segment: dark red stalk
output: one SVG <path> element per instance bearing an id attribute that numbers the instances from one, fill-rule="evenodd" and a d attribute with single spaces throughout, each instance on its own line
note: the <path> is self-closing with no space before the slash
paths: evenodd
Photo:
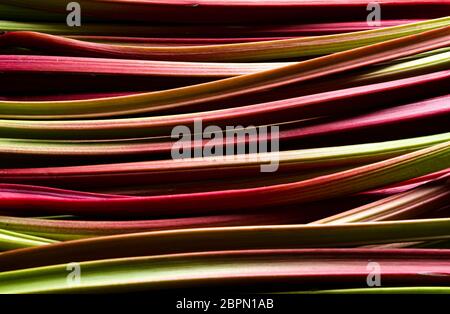
<path id="1" fill-rule="evenodd" d="M 44 73 L 88 74 L 93 75 L 101 74 L 104 75 L 126 75 L 149 76 L 190 77 L 229 77 L 258 72 L 288 65 L 294 63 L 210 63 L 188 62 L 155 61 L 137 60 L 125 60 L 111 59 L 50 56 L 12 55 L 0 55 L 0 73 L 25 73 L 29 74 Z"/>
<path id="2" fill-rule="evenodd" d="M 450 94 L 448 95 L 439 97 L 411 104 L 394 107 L 375 111 L 372 113 L 365 114 L 332 122 L 312 126 L 284 133 L 285 138 L 293 137 L 297 139 L 304 137 L 325 135 L 329 136 L 335 133 L 354 131 L 362 131 L 368 128 L 373 128 L 382 126 L 385 127 L 412 122 L 416 123 L 422 119 L 427 119 L 440 116 L 448 116 L 450 113 Z"/>

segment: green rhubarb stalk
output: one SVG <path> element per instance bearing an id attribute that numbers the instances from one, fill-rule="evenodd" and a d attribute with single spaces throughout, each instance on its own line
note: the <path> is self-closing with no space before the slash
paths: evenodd
<path id="1" fill-rule="evenodd" d="M 390 222 L 372 222 L 345 224 L 285 225 L 222 227 L 145 232 L 140 233 L 106 236 L 63 242 L 54 244 L 5 252 L 0 255 L 0 269 L 8 270 L 81 261 L 137 256 L 229 250 L 268 249 L 353 247 L 362 245 L 433 240 L 441 240 L 450 239 L 450 218 L 439 218 L 435 219 L 406 220 Z"/>
<path id="2" fill-rule="evenodd" d="M 360 75 L 360 80 L 357 82 L 373 81 L 382 78 L 383 80 L 387 79 L 401 75 L 405 75 L 413 73 L 421 72 L 426 69 L 427 70 L 435 70 L 448 69 L 450 65 L 450 51 L 445 51 L 440 53 L 436 53 L 429 56 L 425 56 L 415 60 L 407 61 L 397 64 L 384 66 L 381 68 L 374 71 L 371 71 Z"/>
<path id="3" fill-rule="evenodd" d="M 58 264 L 48 266 L 4 272 L 0 273 L 0 293 L 43 293 L 66 292 L 109 292 L 133 289 L 153 289 L 188 288 L 201 287 L 209 289 L 233 283 L 236 287 L 251 287 L 255 290 L 268 289 L 274 284 L 285 283 L 288 278 L 291 283 L 301 284 L 305 280 L 326 287 L 342 280 L 349 281 L 360 287 L 366 283 L 367 271 L 367 261 L 374 260 L 382 264 L 382 279 L 387 280 L 395 279 L 405 283 L 413 277 L 417 285 L 423 284 L 428 278 L 424 275 L 416 276 L 420 272 L 437 273 L 445 271 L 450 263 L 448 255 L 435 250 L 431 251 L 419 250 L 372 250 L 321 250 L 317 249 L 307 250 L 254 250 L 211 252 L 138 257 Z M 435 280 L 442 285 L 449 280 L 444 276 Z M 79 271 L 79 277 L 69 276 L 76 267 Z"/>
<path id="4" fill-rule="evenodd" d="M 5 250 L 11 250 L 21 248 L 45 245 L 53 243 L 57 243 L 58 241 L 45 238 L 17 232 L 9 230 L 0 229 L 0 251 Z"/>
<path id="5" fill-rule="evenodd" d="M 441 48 L 430 51 L 425 52 L 421 53 L 411 56 L 404 57 L 390 62 L 388 63 L 397 63 L 401 62 L 414 60 L 431 56 L 433 55 L 442 53 L 450 51 L 450 47 L 443 47 L 445 48 Z"/>

